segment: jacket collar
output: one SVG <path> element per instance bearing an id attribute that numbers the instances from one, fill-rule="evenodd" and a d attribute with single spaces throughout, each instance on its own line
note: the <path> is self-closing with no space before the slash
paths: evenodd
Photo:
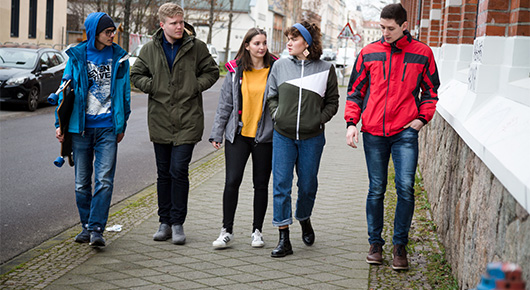
<path id="1" fill-rule="evenodd" d="M 394 51 L 400 51 L 413 41 L 413 39 L 411 34 L 410 34 L 408 30 L 404 30 L 404 35 L 399 39 L 392 43 L 388 43 L 384 41 L 384 37 L 381 38 L 381 42 L 385 47 L 389 47 Z"/>
<path id="2" fill-rule="evenodd" d="M 238 66 L 238 60 L 236 59 L 230 61 L 225 64 L 225 67 L 229 72 L 234 73 L 236 69 Z M 271 60 L 269 66 L 270 67 L 272 67 L 273 64 L 278 58 L 272 54 L 271 55 Z"/>
<path id="3" fill-rule="evenodd" d="M 154 39 L 158 41 L 155 41 L 155 42 L 161 45 L 162 45 L 163 40 L 164 42 L 163 30 L 164 29 L 160 28 L 154 33 L 153 38 Z M 188 34 L 187 30 L 184 30 L 182 40 L 182 46 L 190 41 L 193 40 L 194 36 Z"/>
<path id="4" fill-rule="evenodd" d="M 67 50 L 66 53 L 68 56 L 73 58 L 79 61 L 85 61 L 86 63 L 88 41 L 86 40 L 81 43 Z M 113 43 L 112 45 L 113 53 L 113 62 L 118 61 L 121 63 L 129 58 L 127 52 L 117 44 Z"/>
<path id="5" fill-rule="evenodd" d="M 297 65 L 301 66 L 303 65 L 301 64 L 306 65 L 310 63 L 314 61 L 308 59 L 304 60 L 300 60 L 293 56 L 289 56 L 288 59 L 289 59 L 294 63 Z"/>

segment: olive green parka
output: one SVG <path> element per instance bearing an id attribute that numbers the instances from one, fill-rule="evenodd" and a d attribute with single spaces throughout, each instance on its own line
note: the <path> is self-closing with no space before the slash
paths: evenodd
<path id="1" fill-rule="evenodd" d="M 186 144 L 194 144 L 200 141 L 203 133 L 204 123 L 202 92 L 210 88 L 219 79 L 219 68 L 210 54 L 206 44 L 200 40 L 196 39 L 193 27 L 186 23 L 186 29 L 183 36 L 183 42 L 179 49 L 171 70 L 170 71 L 162 45 L 163 37 L 163 32 L 161 28 L 156 31 L 152 40 L 143 46 L 138 58 L 131 69 L 131 80 L 135 87 L 148 94 L 148 124 L 151 142 L 162 144 L 171 144 L 175 146 Z"/>

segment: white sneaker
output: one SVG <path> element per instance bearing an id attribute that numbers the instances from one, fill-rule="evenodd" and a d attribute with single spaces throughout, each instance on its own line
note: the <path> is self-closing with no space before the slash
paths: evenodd
<path id="1" fill-rule="evenodd" d="M 222 228 L 221 232 L 219 236 L 212 244 L 215 249 L 223 249 L 229 247 L 229 244 L 232 242 L 233 238 L 233 234 L 227 232 L 225 228 Z"/>
<path id="2" fill-rule="evenodd" d="M 257 229 L 256 229 L 254 233 L 251 234 L 252 242 L 251 241 L 251 246 L 255 248 L 259 248 L 264 247 L 265 243 L 264 242 L 262 233 Z"/>

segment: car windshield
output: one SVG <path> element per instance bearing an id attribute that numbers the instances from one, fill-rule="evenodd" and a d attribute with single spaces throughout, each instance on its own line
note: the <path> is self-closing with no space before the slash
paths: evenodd
<path id="1" fill-rule="evenodd" d="M 37 59 L 37 52 L 35 51 L 28 50 L 17 48 L 0 48 L 0 66 L 7 67 L 29 69 L 33 68 Z"/>

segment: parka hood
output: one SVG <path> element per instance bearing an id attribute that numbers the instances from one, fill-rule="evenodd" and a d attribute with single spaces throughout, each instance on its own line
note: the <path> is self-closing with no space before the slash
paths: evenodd
<path id="1" fill-rule="evenodd" d="M 102 12 L 93 12 L 95 13 L 90 13 L 87 17 L 84 23 L 85 28 L 86 32 L 88 45 L 88 49 L 94 50 L 98 50 L 95 48 L 96 32 L 99 21 L 106 13 Z"/>

